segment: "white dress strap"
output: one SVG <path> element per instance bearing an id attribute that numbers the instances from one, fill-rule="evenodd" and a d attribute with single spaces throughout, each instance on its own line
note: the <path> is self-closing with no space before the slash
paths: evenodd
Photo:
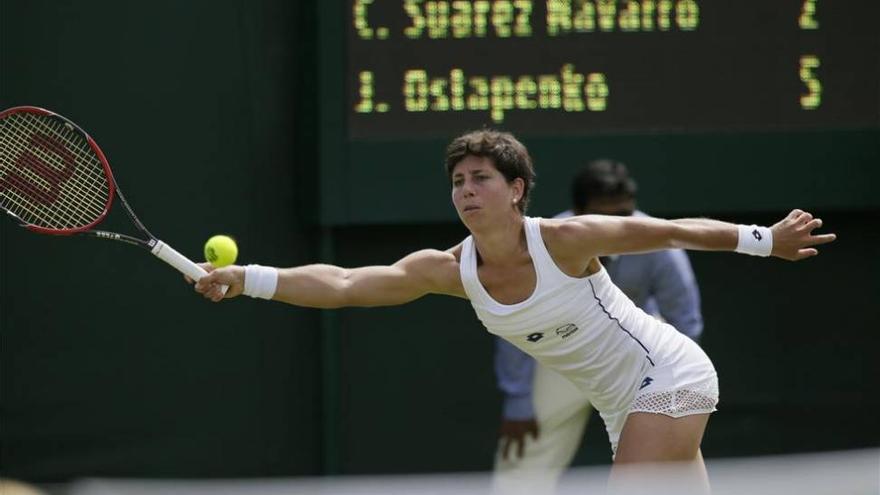
<path id="1" fill-rule="evenodd" d="M 478 277 L 475 244 L 472 236 L 468 236 L 462 243 L 462 247 L 460 263 L 460 274 L 463 287 L 468 298 L 473 303 L 483 305 L 488 303 Z"/>
<path id="2" fill-rule="evenodd" d="M 541 234 L 540 218 L 526 217 L 525 228 L 529 251 L 530 255 L 535 266 L 536 273 L 540 274 L 539 279 L 548 287 L 552 287 L 560 283 L 571 280 L 571 278 L 559 269 L 548 250 Z"/>

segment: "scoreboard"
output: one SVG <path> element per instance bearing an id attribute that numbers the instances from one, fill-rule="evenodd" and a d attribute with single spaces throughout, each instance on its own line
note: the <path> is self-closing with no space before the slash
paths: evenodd
<path id="1" fill-rule="evenodd" d="M 454 215 L 444 195 L 427 206 L 428 194 L 447 188 L 440 167 L 444 144 L 463 131 L 487 126 L 513 131 L 535 155 L 539 181 L 535 204 L 554 210 L 568 205 L 541 193 L 547 178 L 554 196 L 567 200 L 567 179 L 587 160 L 609 155 L 629 163 L 655 211 L 719 211 L 785 208 L 790 200 L 807 207 L 859 207 L 878 203 L 864 187 L 867 176 L 876 178 L 880 121 L 880 3 L 875 0 L 743 0 L 736 2 L 697 0 L 352 0 L 321 6 L 321 99 L 324 139 L 322 169 L 326 223 L 443 220 Z M 750 204 L 732 193 L 763 178 L 777 199 L 759 198 Z M 395 194 L 397 203 L 388 203 L 374 192 Z M 837 183 L 824 183 L 828 175 L 840 177 Z"/>
<path id="2" fill-rule="evenodd" d="M 574 134 L 661 130 L 763 130 L 877 125 L 880 105 L 880 10 L 876 1 L 862 3 L 810 0 L 784 1 L 751 0 L 732 2 L 691 0 L 589 1 L 543 0 L 466 0 L 404 1 L 360 0 L 350 3 L 347 34 L 349 131 L 352 138 L 449 134 L 484 124 L 501 125 L 529 134 Z"/>

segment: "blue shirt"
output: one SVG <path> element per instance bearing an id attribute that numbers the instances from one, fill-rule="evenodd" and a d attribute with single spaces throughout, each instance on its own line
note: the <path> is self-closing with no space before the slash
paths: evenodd
<path id="1" fill-rule="evenodd" d="M 622 255 L 603 258 L 603 263 L 613 282 L 639 307 L 647 313 L 661 317 L 682 333 L 695 340 L 699 339 L 703 329 L 699 290 L 689 259 L 683 250 L 676 249 L 640 254 Z M 503 409 L 504 418 L 514 420 L 525 420 L 534 418 L 532 391 L 535 363 L 534 359 L 500 337 L 496 340 L 495 369 L 499 388 L 505 395 Z M 562 218 L 573 216 L 568 210 L 555 218 Z M 647 216 L 638 210 L 634 215 Z"/>

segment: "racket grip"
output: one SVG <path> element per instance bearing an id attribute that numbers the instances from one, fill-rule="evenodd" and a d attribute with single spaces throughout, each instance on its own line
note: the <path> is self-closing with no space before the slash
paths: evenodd
<path id="1" fill-rule="evenodd" d="M 171 247 L 160 240 L 156 240 L 156 245 L 150 250 L 153 254 L 173 267 L 183 274 L 196 281 L 200 280 L 203 276 L 207 275 L 207 271 Z M 224 296 L 228 289 L 228 286 L 224 285 L 220 288 Z"/>

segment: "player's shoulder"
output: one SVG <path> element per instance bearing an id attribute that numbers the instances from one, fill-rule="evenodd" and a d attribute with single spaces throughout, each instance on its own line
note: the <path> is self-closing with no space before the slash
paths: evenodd
<path id="1" fill-rule="evenodd" d="M 461 251 L 460 245 L 446 250 L 432 249 L 424 249 L 413 253 L 408 257 L 416 268 L 430 278 L 445 281 L 459 278 L 459 271 Z"/>
<path id="2" fill-rule="evenodd" d="M 402 260 L 409 266 L 430 270 L 444 268 L 457 267 L 458 262 L 458 258 L 455 253 L 450 250 L 428 249 L 423 249 L 412 253 Z"/>
<path id="3" fill-rule="evenodd" d="M 592 220 L 590 215 L 582 215 L 580 216 L 568 216 L 549 218 L 538 218 L 542 238 L 546 243 L 557 244 L 579 243 L 589 234 Z"/>
<path id="4" fill-rule="evenodd" d="M 572 276 L 584 273 L 592 257 L 588 252 L 592 242 L 591 227 L 589 220 L 585 220 L 584 216 L 573 216 L 565 218 L 539 219 L 540 225 L 541 238 L 552 260 L 566 273 Z"/>
<path id="5" fill-rule="evenodd" d="M 426 249 L 413 252 L 398 262 L 409 274 L 425 282 L 431 293 L 443 294 L 464 297 L 464 292 L 461 282 L 459 268 L 459 259 L 456 255 L 453 247 L 448 250 Z"/>

